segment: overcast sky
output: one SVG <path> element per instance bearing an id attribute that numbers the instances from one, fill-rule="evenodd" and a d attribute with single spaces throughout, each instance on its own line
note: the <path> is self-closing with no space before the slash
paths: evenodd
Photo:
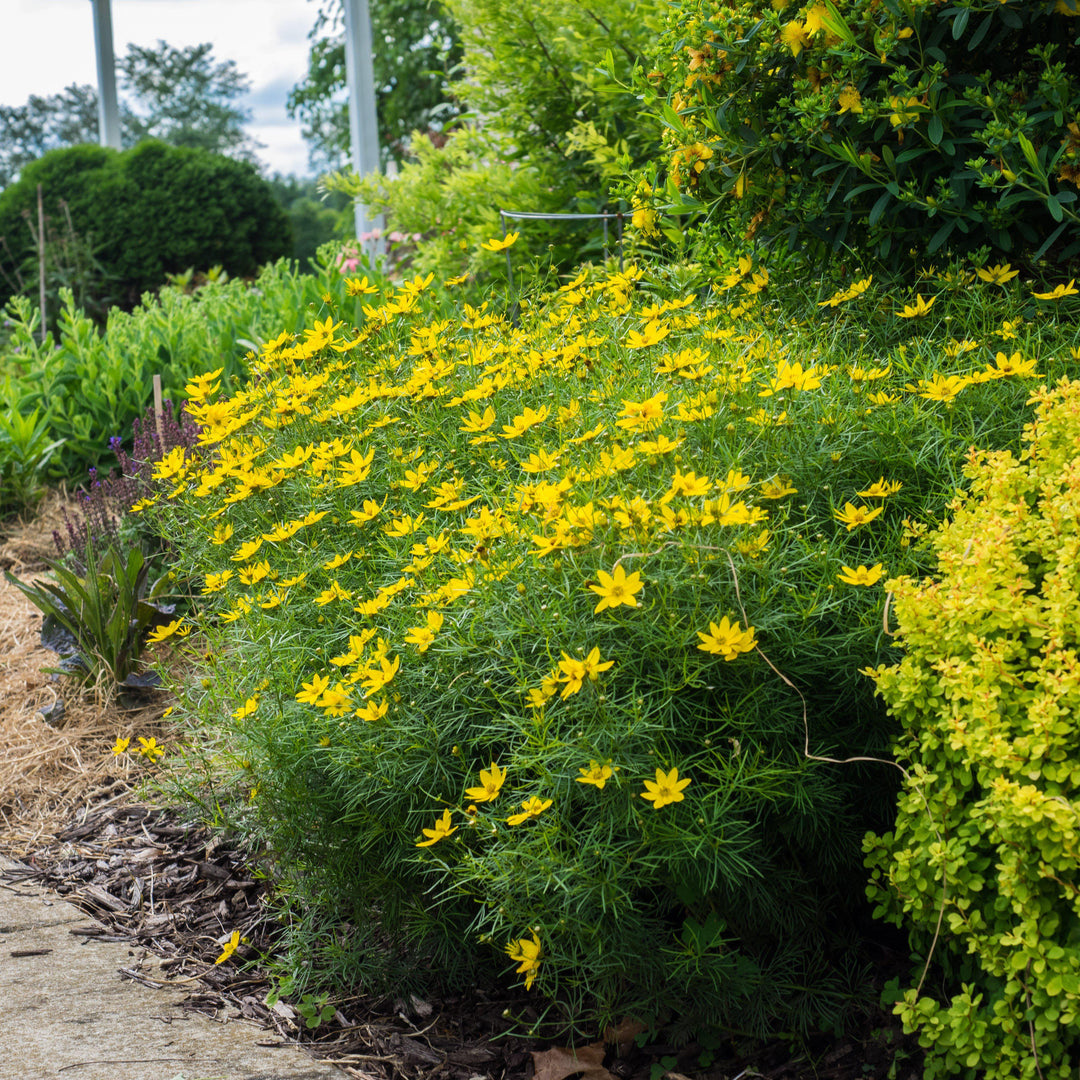
<path id="1" fill-rule="evenodd" d="M 232 60 L 251 81 L 252 91 L 238 103 L 253 114 L 246 131 L 266 146 L 257 153 L 272 173 L 309 175 L 306 146 L 301 137 L 299 122 L 289 119 L 285 111 L 286 94 L 307 70 L 308 32 L 314 24 L 318 8 L 314 0 L 111 0 L 114 52 L 123 56 L 129 43 L 152 47 L 161 38 L 176 48 L 211 41 L 217 61 Z M 97 83 L 91 0 L 0 0 L 0 105 L 23 105 L 31 94 L 44 95 L 56 93 L 72 83 Z"/>

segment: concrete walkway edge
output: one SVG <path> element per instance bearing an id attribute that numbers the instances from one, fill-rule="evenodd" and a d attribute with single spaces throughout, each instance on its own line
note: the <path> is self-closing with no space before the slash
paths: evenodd
<path id="1" fill-rule="evenodd" d="M 133 944 L 82 937 L 72 931 L 92 925 L 90 917 L 55 895 L 30 886 L 0 882 L 0 999 L 4 1004 L 4 1022 L 0 1027 L 0 1076 L 5 1080 L 343 1080 L 345 1073 L 333 1066 L 315 1061 L 297 1046 L 259 1046 L 273 1034 L 242 1020 L 218 1021 L 179 1007 L 187 988 L 150 989 L 120 975 L 120 968 L 132 967 L 139 949 Z"/>

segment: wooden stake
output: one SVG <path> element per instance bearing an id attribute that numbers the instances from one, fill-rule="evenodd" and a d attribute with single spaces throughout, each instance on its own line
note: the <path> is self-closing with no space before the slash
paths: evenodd
<path id="1" fill-rule="evenodd" d="M 154 410 L 156 429 L 159 442 L 159 449 L 162 454 L 165 449 L 163 431 L 163 407 L 162 384 L 160 374 L 154 374 L 153 379 Z"/>
<path id="2" fill-rule="evenodd" d="M 46 253 L 42 186 L 39 182 L 37 186 L 38 231 L 39 277 L 39 289 L 41 325 L 40 330 L 41 341 L 44 345 L 46 335 L 47 312 L 46 307 Z"/>

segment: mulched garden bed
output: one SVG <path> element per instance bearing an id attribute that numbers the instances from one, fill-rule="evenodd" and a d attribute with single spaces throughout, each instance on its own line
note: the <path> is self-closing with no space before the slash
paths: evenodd
<path id="1" fill-rule="evenodd" d="M 706 1071 L 699 1068 L 700 1047 L 636 1046 L 632 1027 L 618 1032 L 606 1049 L 600 1041 L 581 1050 L 577 1061 L 561 1047 L 512 1035 L 503 1014 L 536 1015 L 527 995 L 474 993 L 425 1003 L 414 997 L 396 1001 L 351 997 L 333 999 L 334 1017 L 311 1031 L 293 1003 L 265 1004 L 272 985 L 264 972 L 243 969 L 243 961 L 272 951 L 279 929 L 268 907 L 269 883 L 253 874 L 243 854 L 221 838 L 165 809 L 118 800 L 113 792 L 107 802 L 92 804 L 53 838 L 4 873 L 9 880 L 37 883 L 51 889 L 94 918 L 96 926 L 72 931 L 84 937 L 131 942 L 133 959 L 123 976 L 152 987 L 183 983 L 190 986 L 183 1006 L 222 1019 L 248 1019 L 266 1028 L 268 1044 L 300 1040 L 316 1057 L 337 1063 L 348 1074 L 368 1080 L 560 1080 L 577 1072 L 592 1080 L 685 1080 L 687 1074 L 707 1078 L 767 1077 L 771 1080 L 860 1080 L 873 1077 L 915 1080 L 921 1075 L 919 1056 L 891 1017 L 882 1013 L 865 1017 L 855 1035 L 801 1045 L 787 1040 L 753 1048 L 729 1046 L 718 1052 Z M 234 930 L 244 940 L 229 963 L 214 964 Z"/>

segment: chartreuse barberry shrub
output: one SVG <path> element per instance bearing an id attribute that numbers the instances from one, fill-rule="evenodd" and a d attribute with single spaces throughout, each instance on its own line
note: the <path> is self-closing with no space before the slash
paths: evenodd
<path id="1" fill-rule="evenodd" d="M 1017 441 L 1031 379 L 1056 363 L 1034 338 L 1009 360 L 990 331 L 961 346 L 937 315 L 953 300 L 923 301 L 928 314 L 884 319 L 899 341 L 861 337 L 860 304 L 883 305 L 871 282 L 855 283 L 805 331 L 773 309 L 766 267 L 736 267 L 728 293 L 662 292 L 642 270 L 586 271 L 522 306 L 519 325 L 491 304 L 455 304 L 427 276 L 390 289 L 360 278 L 332 288 L 314 326 L 265 343 L 248 383 L 226 396 L 213 373 L 191 382 L 187 413 L 203 427 L 196 450 L 174 449 L 156 468 L 161 497 L 146 511 L 166 534 L 184 537 L 177 573 L 198 584 L 199 650 L 181 638 L 197 676 L 179 689 L 190 725 L 189 763 L 214 786 L 204 800 L 253 829 L 272 859 L 295 977 L 307 984 L 350 976 L 378 989 L 424 978 L 451 983 L 511 969 L 585 1026 L 625 1015 L 688 1029 L 797 1030 L 834 1022 L 865 984 L 854 931 L 863 900 L 862 836 L 891 822 L 892 774 L 886 765 L 811 760 L 885 754 L 896 733 L 859 670 L 889 658 L 881 627 L 885 577 L 919 568 L 906 537 L 951 495 L 970 436 Z"/>
<path id="2" fill-rule="evenodd" d="M 956 501 L 950 518 L 930 538 L 938 567 L 931 578 L 891 580 L 902 661 L 873 673 L 880 694 L 905 730 L 896 752 L 908 772 L 894 829 L 866 841 L 874 882 L 870 891 L 884 917 L 908 929 L 920 957 L 932 956 L 945 971 L 904 992 L 895 1010 L 928 1051 L 927 1076 L 1062 1078 L 1075 1075 L 1080 1056 L 1080 773 L 1076 736 L 1080 702 L 1077 614 L 1080 598 L 1080 383 L 1062 380 L 1055 390 L 1036 392 L 1037 416 L 1026 432 L 1024 452 L 973 452 L 965 469 L 971 488 Z"/>
<path id="3" fill-rule="evenodd" d="M 896 262 L 949 247 L 960 253 L 988 247 L 1031 257 L 1052 249 L 1063 259 L 1080 254 L 1080 17 L 1076 0 L 961 0 L 949 4 L 915 0 L 789 2 L 681 0 L 673 5 L 646 93 L 665 120 L 664 154 L 659 163 L 676 202 L 688 201 L 761 237 L 786 237 L 792 246 L 814 240 Z M 643 217 L 659 194 L 638 200 Z"/>

